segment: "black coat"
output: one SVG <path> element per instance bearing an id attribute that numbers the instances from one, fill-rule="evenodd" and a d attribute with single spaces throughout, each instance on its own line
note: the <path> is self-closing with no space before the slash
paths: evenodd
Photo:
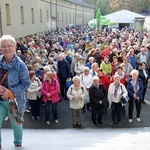
<path id="1" fill-rule="evenodd" d="M 148 82 L 148 76 L 147 77 L 146 79 L 145 77 L 142 69 L 139 69 L 139 77 L 142 81 L 144 89 L 145 88 L 147 88 Z M 148 70 L 146 68 L 146 74 L 148 75 L 148 74 Z"/>
<path id="2" fill-rule="evenodd" d="M 70 78 L 70 66 L 68 61 L 64 59 L 63 61 L 59 61 L 57 65 L 58 69 L 58 78 L 61 79 L 65 79 Z"/>
<path id="3" fill-rule="evenodd" d="M 98 108 L 103 107 L 105 103 L 105 102 L 107 99 L 107 90 L 103 84 L 99 84 L 99 88 L 97 90 L 97 87 L 93 85 L 90 87 L 89 92 L 90 102 L 91 106 Z M 99 103 L 100 99 L 103 103 L 101 106 Z"/>

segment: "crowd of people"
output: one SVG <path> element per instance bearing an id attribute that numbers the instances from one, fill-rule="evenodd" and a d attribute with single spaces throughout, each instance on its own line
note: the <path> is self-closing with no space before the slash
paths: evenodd
<path id="1" fill-rule="evenodd" d="M 51 116 L 50 115 L 50 111 L 52 108 L 54 123 L 59 124 L 57 105 L 61 100 L 69 100 L 71 112 L 72 112 L 72 122 L 73 128 L 81 128 L 82 124 L 81 115 L 86 109 L 91 112 L 91 119 L 92 125 L 103 124 L 103 113 L 107 113 L 107 109 L 111 108 L 111 114 L 110 125 L 117 123 L 120 128 L 121 124 L 121 116 L 126 114 L 126 104 L 128 101 L 128 120 L 131 124 L 133 120 L 133 109 L 135 103 L 137 121 L 140 122 L 141 105 L 145 103 L 144 99 L 150 76 L 150 43 L 148 43 L 148 35 L 144 33 L 126 27 L 120 30 L 113 30 L 110 28 L 106 27 L 102 29 L 101 33 L 97 33 L 94 29 L 87 26 L 77 26 L 63 29 L 59 32 L 48 32 L 44 34 L 36 35 L 33 37 L 28 36 L 26 40 L 18 42 L 17 45 L 16 55 L 25 63 L 28 69 L 30 81 L 30 86 L 26 91 L 26 99 L 27 97 L 26 109 L 27 113 L 31 106 L 31 119 L 33 122 L 36 118 L 39 122 L 41 117 L 40 108 L 42 104 L 45 108 L 45 121 L 47 125 L 50 125 Z M 123 103 L 122 98 L 127 101 Z"/>

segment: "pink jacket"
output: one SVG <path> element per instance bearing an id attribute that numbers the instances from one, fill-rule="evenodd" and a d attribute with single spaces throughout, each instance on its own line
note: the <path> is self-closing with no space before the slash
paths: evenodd
<path id="1" fill-rule="evenodd" d="M 50 97 L 51 101 L 52 99 L 52 103 L 57 103 L 60 99 L 59 95 L 60 89 L 60 88 L 59 84 L 57 80 L 53 79 L 52 82 L 53 83 L 49 83 L 47 80 L 42 83 L 42 90 L 41 88 L 43 95 L 43 101 L 46 103 L 48 99 L 47 95 L 49 92 L 51 96 Z"/>

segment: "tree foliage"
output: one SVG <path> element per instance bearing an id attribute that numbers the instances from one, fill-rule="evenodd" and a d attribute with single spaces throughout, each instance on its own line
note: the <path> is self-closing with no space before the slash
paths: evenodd
<path id="1" fill-rule="evenodd" d="M 150 0 L 83 0 L 85 1 L 90 4 L 90 5 L 95 7 L 95 15 L 96 17 L 96 13 L 98 9 L 99 7 L 103 16 L 104 15 L 111 13 L 112 12 L 114 12 L 119 10 L 126 9 L 137 13 L 141 13 L 142 10 L 146 10 L 150 9 Z"/>
<path id="2" fill-rule="evenodd" d="M 100 8 L 102 15 L 106 15 L 106 14 L 110 13 L 110 8 L 109 4 L 110 0 L 97 0 L 96 5 L 95 9 L 96 7 L 96 11 L 99 7 Z"/>
<path id="3" fill-rule="evenodd" d="M 119 10 L 126 9 L 131 11 L 136 12 L 138 13 L 142 11 L 142 7 L 141 2 L 140 0 L 112 0 L 110 3 L 111 12 L 114 12 Z"/>

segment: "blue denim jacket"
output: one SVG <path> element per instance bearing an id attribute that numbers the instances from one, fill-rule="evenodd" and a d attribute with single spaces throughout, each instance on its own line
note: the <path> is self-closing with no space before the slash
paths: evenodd
<path id="1" fill-rule="evenodd" d="M 3 68 L 7 70 L 9 70 L 8 79 L 8 87 L 13 93 L 17 101 L 19 109 L 23 115 L 25 110 L 26 104 L 26 98 L 25 94 L 27 89 L 29 88 L 30 84 L 30 80 L 28 70 L 24 62 L 16 55 L 15 55 L 13 60 L 10 62 L 6 64 L 4 56 L 0 58 L 0 69 Z"/>

